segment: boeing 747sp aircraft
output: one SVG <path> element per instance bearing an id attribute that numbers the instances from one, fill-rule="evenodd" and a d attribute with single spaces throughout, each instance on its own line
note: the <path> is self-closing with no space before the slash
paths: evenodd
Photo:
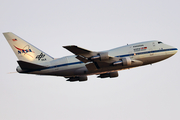
<path id="1" fill-rule="evenodd" d="M 163 43 L 163 42 L 155 40 L 153 41 L 149 41 L 132 44 L 120 47 L 105 51 L 98 52 L 92 51 L 74 45 L 66 46 L 62 46 L 71 52 L 76 55 L 62 57 L 62 58 L 55 59 L 24 40 L 14 34 L 10 32 L 6 32 L 8 33 L 3 33 L 9 44 L 19 60 L 17 61 L 19 65 L 16 69 L 18 73 L 32 74 L 43 75 L 62 76 L 68 79 L 66 81 L 86 81 L 88 75 L 96 74 L 100 78 L 104 78 L 111 77 L 109 78 L 118 77 L 118 73 L 117 71 L 154 63 L 168 58 L 174 55 L 178 50 L 178 49 L 169 45 Z"/>

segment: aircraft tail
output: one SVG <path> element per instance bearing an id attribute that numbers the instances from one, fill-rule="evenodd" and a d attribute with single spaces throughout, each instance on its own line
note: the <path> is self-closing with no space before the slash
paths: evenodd
<path id="1" fill-rule="evenodd" d="M 37 48 L 24 40 L 14 34 L 10 32 L 5 32 L 7 33 L 3 33 L 3 34 L 7 40 L 11 47 L 14 52 L 19 60 L 21 61 L 30 62 L 28 63 L 42 64 L 49 61 L 53 60 L 53 58 L 47 54 Z"/>

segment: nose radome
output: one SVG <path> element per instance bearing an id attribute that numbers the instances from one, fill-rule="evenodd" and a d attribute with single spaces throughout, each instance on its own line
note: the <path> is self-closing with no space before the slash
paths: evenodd
<path id="1" fill-rule="evenodd" d="M 173 50 L 172 53 L 173 55 L 177 53 L 178 51 L 178 49 L 176 48 L 171 49 Z"/>
<path id="2" fill-rule="evenodd" d="M 175 54 L 179 51 L 177 50 L 179 49 L 175 48 Z"/>
<path id="3" fill-rule="evenodd" d="M 166 44 L 169 49 L 171 50 L 173 55 L 177 53 L 178 51 L 178 49 L 176 47 L 169 45 Z"/>

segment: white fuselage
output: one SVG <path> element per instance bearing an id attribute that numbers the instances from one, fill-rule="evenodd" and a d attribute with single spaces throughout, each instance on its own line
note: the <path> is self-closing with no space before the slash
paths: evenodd
<path id="1" fill-rule="evenodd" d="M 108 55 L 113 57 L 117 57 L 118 59 L 127 58 L 127 57 L 131 59 L 132 60 L 132 64 L 129 66 L 125 66 L 119 65 L 115 66 L 109 65 L 111 66 L 101 67 L 100 69 L 93 71 L 88 71 L 88 70 L 85 65 L 87 64 L 85 63 L 84 63 L 77 59 L 75 55 L 71 56 L 68 56 L 53 60 L 49 62 L 48 63 L 48 68 L 39 70 L 31 71 L 27 72 L 30 74 L 50 75 L 58 76 L 71 77 L 82 75 L 100 74 L 108 72 L 121 70 L 144 65 L 151 64 L 168 58 L 175 54 L 177 52 L 177 48 L 167 45 L 159 41 L 150 41 L 146 42 L 142 42 L 128 45 L 120 47 L 106 51 L 104 52 L 108 52 Z"/>

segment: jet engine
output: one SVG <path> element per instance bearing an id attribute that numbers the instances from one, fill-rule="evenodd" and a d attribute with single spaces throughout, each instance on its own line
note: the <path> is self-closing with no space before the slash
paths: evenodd
<path id="1" fill-rule="evenodd" d="M 100 59 L 101 61 L 108 60 L 109 59 L 108 52 L 100 52 L 100 54 L 99 52 L 97 56 L 93 56 L 88 59 L 93 60 Z"/>
<path id="2" fill-rule="evenodd" d="M 118 77 L 118 72 L 111 72 L 109 73 L 100 74 L 98 77 L 99 78 L 105 78 L 110 77 L 111 78 Z"/>
<path id="3" fill-rule="evenodd" d="M 83 81 L 87 81 L 87 76 L 80 76 L 78 77 L 70 77 L 67 81 L 73 82 L 76 81 L 82 82 Z"/>
<path id="4" fill-rule="evenodd" d="M 119 61 L 114 62 L 113 65 L 117 65 L 130 66 L 132 62 L 130 58 L 128 57 L 124 58 L 123 58 Z"/>

